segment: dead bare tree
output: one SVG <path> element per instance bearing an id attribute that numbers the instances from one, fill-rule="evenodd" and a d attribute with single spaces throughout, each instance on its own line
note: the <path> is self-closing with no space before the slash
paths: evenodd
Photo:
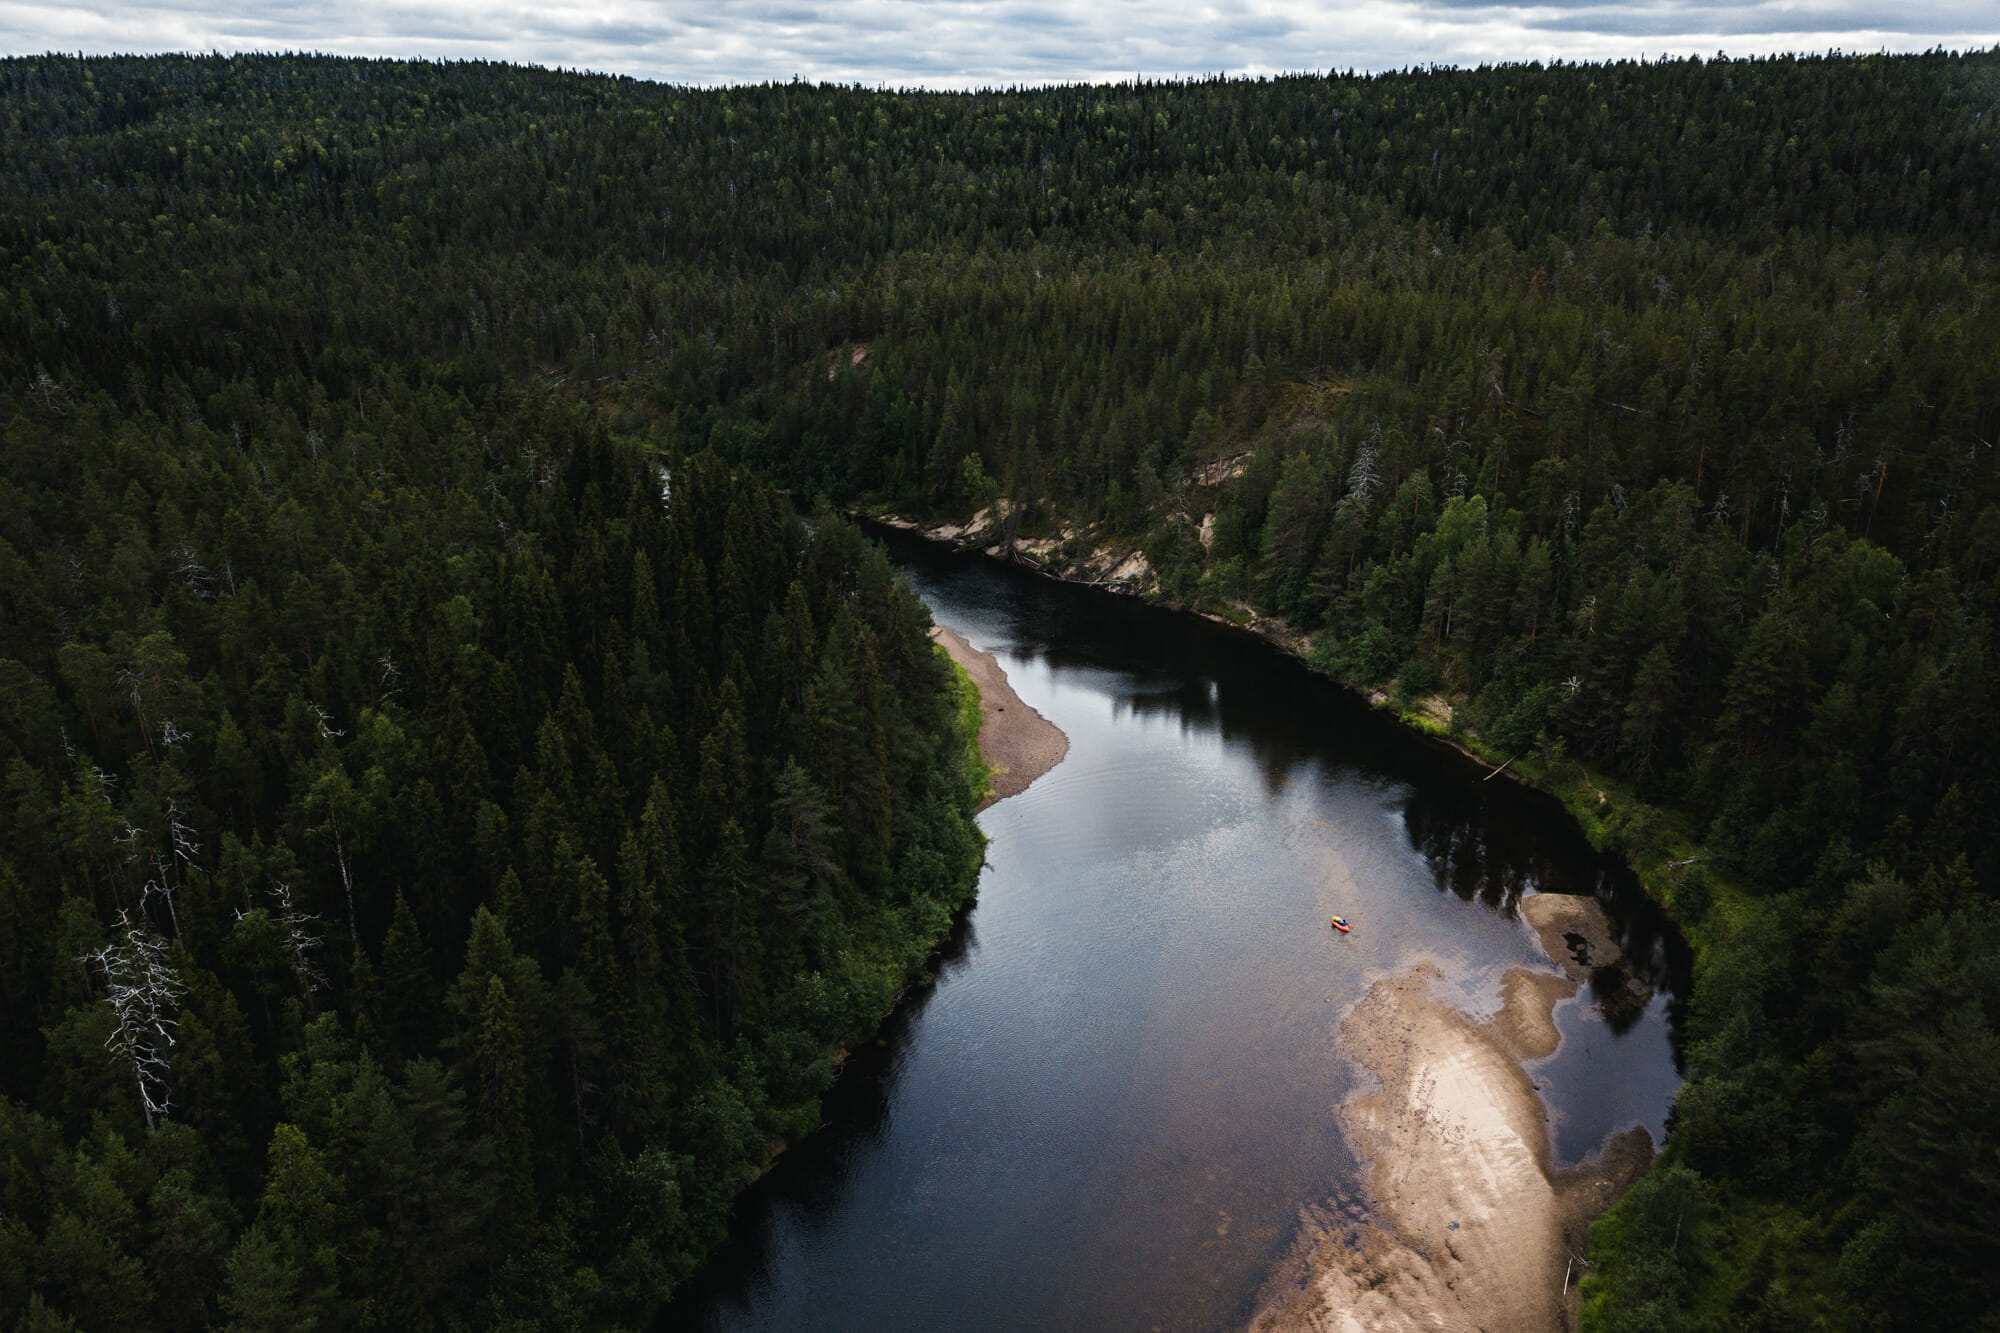
<path id="1" fill-rule="evenodd" d="M 361 806 L 361 800 L 343 770 L 335 763 L 321 775 L 307 795 L 307 809 L 321 820 L 309 830 L 316 836 L 330 838 L 346 899 L 350 938 L 358 942 L 352 868 L 347 848 L 348 834 L 353 831 Z"/>
<path id="2" fill-rule="evenodd" d="M 384 651 L 377 660 L 378 679 L 381 701 L 385 702 L 400 693 L 402 688 L 400 672 L 390 653 Z"/>
<path id="3" fill-rule="evenodd" d="M 156 895 L 165 902 L 175 938 L 181 937 L 175 895 L 189 868 L 201 870 L 197 858 L 200 849 L 193 829 L 186 821 L 176 799 L 169 797 L 166 803 L 168 830 L 167 846 L 171 851 L 171 861 L 160 850 L 142 851 L 142 845 L 154 843 L 153 837 L 126 820 L 115 840 L 129 849 L 126 854 L 127 864 L 137 864 L 143 855 L 150 858 L 152 871 L 140 886 L 140 905 L 142 912 Z"/>
<path id="4" fill-rule="evenodd" d="M 158 896 L 165 901 L 175 937 L 179 938 L 181 934 L 177 916 L 169 868 L 164 858 L 155 853 L 153 857 L 153 874 L 147 878 L 141 886 L 140 903 L 142 911 L 153 897 Z"/>
<path id="5" fill-rule="evenodd" d="M 1367 505 L 1380 485 L 1378 472 L 1380 424 L 1360 446 L 1348 478 L 1348 489 L 1345 499 Z"/>
<path id="6" fill-rule="evenodd" d="M 197 553 L 186 538 L 182 538 L 171 554 L 175 576 L 195 595 L 205 600 L 212 600 L 215 594 L 215 579 L 199 558 Z"/>
<path id="7" fill-rule="evenodd" d="M 184 820 L 176 799 L 169 797 L 166 803 L 170 840 L 175 861 L 184 874 L 186 869 L 201 870 L 196 858 L 199 852 L 193 829 Z"/>
<path id="8" fill-rule="evenodd" d="M 303 913 L 296 909 L 289 884 L 276 880 L 269 890 L 279 907 L 274 919 L 283 932 L 281 945 L 289 964 L 300 984 L 309 1010 L 316 1014 L 315 990 L 326 981 L 313 956 L 322 943 L 313 931 L 313 924 L 320 919 L 316 915 Z"/>
<path id="9" fill-rule="evenodd" d="M 346 736 L 344 730 L 333 727 L 331 715 L 321 706 L 316 703 L 309 703 L 308 707 L 315 717 L 319 736 L 323 741 L 332 742 Z"/>
<path id="10" fill-rule="evenodd" d="M 70 407 L 70 398 L 66 389 L 51 376 L 44 367 L 38 364 L 28 389 L 40 403 L 44 410 L 52 415 L 62 415 L 67 413 Z"/>
<path id="11" fill-rule="evenodd" d="M 128 911 L 121 909 L 117 936 L 98 950 L 78 958 L 86 967 L 94 963 L 106 978 L 107 999 L 118 1024 L 105 1046 L 130 1065 L 149 1130 L 171 1114 L 170 1065 L 166 1053 L 175 1043 L 172 1031 L 178 1019 L 170 1017 L 186 987 L 166 959 L 167 942 L 148 928 L 142 915 L 136 922 Z"/>

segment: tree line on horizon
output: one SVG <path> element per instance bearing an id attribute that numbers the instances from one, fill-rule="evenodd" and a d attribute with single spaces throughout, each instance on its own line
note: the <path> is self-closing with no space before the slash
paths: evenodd
<path id="1" fill-rule="evenodd" d="M 283 57 L 30 58 L 0 62 L 0 406 L 8 449 L 0 528 L 13 827 L 7 964 L 9 1123 L 80 1165 L 7 1213 L 30 1257 L 85 1234 L 109 1264 L 153 1243 L 151 1203 L 86 1219 L 82 1179 L 138 1152 L 129 1181 L 207 1180 L 223 1256 L 290 1255 L 295 1291 L 356 1255 L 270 1202 L 273 1171 L 337 1170 L 341 1079 L 381 1081 L 383 1105 L 477 1105 L 471 941 L 500 933 L 543 977 L 534 1162 L 517 1172 L 511 1242 L 486 1240 L 478 1291 L 612 1320 L 658 1296 L 685 1268 L 606 1277 L 655 1171 L 679 1180 L 688 1236 L 712 1230 L 728 1191 L 674 1176 L 693 1105 L 736 1126 L 736 1162 L 803 1100 L 822 1045 L 876 1011 L 975 858 L 961 809 L 928 806 L 924 776 L 958 765 L 950 691 L 932 671 L 885 571 L 831 520 L 803 534 L 717 459 L 837 505 L 930 518 L 1000 515 L 1000 534 L 1144 551 L 1165 601 L 1229 614 L 1274 613 L 1314 635 L 1316 666 L 1410 700 L 1441 693 L 1489 747 L 1615 778 L 1660 814 L 1600 831 L 1636 850 L 1671 836 L 1706 850 L 1675 874 L 1673 909 L 1706 944 L 1689 1021 L 1690 1074 L 1661 1164 L 1598 1229 L 1585 1320 L 1593 1328 L 1915 1327 L 1992 1317 L 2000 1191 L 1984 1129 L 2000 1110 L 2000 946 L 1987 917 L 2000 877 L 1994 626 L 2000 591 L 2000 168 L 1994 155 L 1996 52 L 1541 66 L 945 94 L 788 85 L 699 90 L 503 66 Z M 184 1012 L 234 1001 L 242 1037 L 215 1065 L 262 1069 L 168 1167 L 192 1119 L 152 1128 L 100 1048 L 121 908 L 176 939 L 146 859 L 174 868 L 183 824 L 212 887 Z M 597 965 L 573 902 L 622 901 L 627 826 L 643 847 L 652 773 L 666 773 L 685 885 L 746 865 L 760 922 L 719 932 L 718 889 L 693 890 L 647 1013 Z M 710 810 L 770 810 L 827 809 L 842 870 L 828 915 L 865 940 L 809 945 L 776 817 L 723 848 Z M 628 1091 L 580 1055 L 611 1032 L 666 1034 L 710 1077 Z M 333 1000 L 317 1015 L 282 950 L 287 915 L 315 917 Z M 879 758 L 883 789 L 857 798 L 805 737 L 838 735 Z M 80 1290 L 30 1276 L 0 1306 L 94 1320 Z M 637 1146 L 664 1123 L 668 1156 L 548 1160 L 547 1139 Z M 874 689 L 882 740 L 803 717 Z M 162 682 L 203 700 L 186 743 L 159 733 Z M 839 1021 L 784 1010 L 809 976 L 841 989 Z M 490 757 L 478 782 L 454 777 L 465 730 Z M 698 1087 L 766 1100 L 732 1121 Z M 815 580 L 849 568 L 848 622 Z M 414 933 L 429 970 L 388 984 Z M 657 505 L 657 458 L 690 508 Z"/>

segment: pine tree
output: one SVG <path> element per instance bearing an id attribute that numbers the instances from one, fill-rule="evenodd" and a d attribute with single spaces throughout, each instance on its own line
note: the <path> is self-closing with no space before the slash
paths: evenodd
<path id="1" fill-rule="evenodd" d="M 429 964 L 429 953 L 405 894 L 397 890 L 392 921 L 383 942 L 380 975 L 380 1025 L 394 1055 L 401 1061 L 420 1055 L 426 1040 L 437 1031 L 437 988 Z"/>
<path id="2" fill-rule="evenodd" d="M 477 1008 L 468 1061 L 468 1075 L 480 1124 L 493 1143 L 497 1196 L 489 1234 L 489 1263 L 495 1265 L 524 1248 L 533 1236 L 536 1210 L 532 1144 L 529 1127 L 527 1046 L 517 1009 L 500 974 L 489 975 Z"/>
<path id="3" fill-rule="evenodd" d="M 304 1287 L 298 1293 L 307 1307 L 317 1313 L 338 1318 L 335 1303 L 342 1278 L 340 1252 L 350 1221 L 344 1206 L 346 1187 L 330 1168 L 324 1156 L 297 1126 L 281 1122 L 273 1132 L 268 1151 L 269 1168 L 257 1222 L 272 1239 L 286 1262 L 284 1271 L 300 1275 Z"/>
<path id="4" fill-rule="evenodd" d="M 232 1250 L 226 1265 L 227 1283 L 220 1300 L 221 1310 L 229 1316 L 229 1333 L 288 1333 L 292 1330 L 312 1330 L 321 1326 L 317 1309 L 301 1300 L 307 1289 L 307 1277 L 301 1266 L 289 1255 L 279 1239 L 261 1225 L 254 1224 L 245 1231 Z"/>
<path id="5" fill-rule="evenodd" d="M 715 839 L 715 849 L 701 876 L 701 909 L 705 921 L 704 938 L 713 1030 L 718 1041 L 726 1038 L 744 1017 L 745 1003 L 752 997 L 759 963 L 755 915 L 753 868 L 741 826 L 732 818 L 723 821 Z"/>

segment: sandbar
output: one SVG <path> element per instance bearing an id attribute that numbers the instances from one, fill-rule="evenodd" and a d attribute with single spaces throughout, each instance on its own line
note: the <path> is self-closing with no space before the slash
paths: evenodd
<path id="1" fill-rule="evenodd" d="M 1439 1000 L 1432 987 L 1442 974 L 1429 962 L 1373 984 L 1341 1023 L 1342 1044 L 1377 1084 L 1351 1094 L 1340 1110 L 1342 1128 L 1365 1169 L 1366 1191 L 1304 1209 L 1298 1240 L 1265 1289 L 1250 1327 L 1257 1333 L 1359 1333 L 1363 1330 L 1481 1330 L 1485 1333 L 1540 1333 L 1573 1327 L 1588 1224 L 1650 1166 L 1655 1145 L 1642 1127 L 1614 1136 L 1593 1159 L 1572 1170 L 1555 1169 L 1546 1110 L 1522 1062 L 1552 1053 L 1560 1038 L 1551 1017 L 1555 1003 L 1576 993 L 1591 969 L 1617 963 L 1617 945 L 1597 903 L 1591 898 L 1544 895 L 1523 902 L 1523 912 L 1564 974 L 1517 967 L 1503 977 L 1501 1008 L 1480 1021 Z"/>
<path id="2" fill-rule="evenodd" d="M 994 654 L 973 648 L 956 630 L 936 625 L 930 634 L 966 672 L 979 689 L 982 716 L 978 748 L 993 774 L 986 797 L 977 808 L 982 810 L 997 801 L 1018 794 L 1066 757 L 1069 746 L 1067 735 L 1019 698 Z"/>

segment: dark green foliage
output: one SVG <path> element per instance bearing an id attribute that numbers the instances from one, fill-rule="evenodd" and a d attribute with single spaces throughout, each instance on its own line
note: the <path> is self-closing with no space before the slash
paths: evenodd
<path id="1" fill-rule="evenodd" d="M 130 187 L 236 221 L 209 251 L 126 252 L 99 324 L 119 352 L 40 344 L 41 314 L 0 313 L 0 366 L 27 366 L 0 394 L 0 751 L 9 817 L 0 821 L 0 1323 L 93 1328 L 440 1326 L 494 1318 L 644 1325 L 691 1270 L 773 1142 L 811 1128 L 841 1049 L 875 1024 L 969 892 L 979 857 L 954 680 L 924 636 L 929 619 L 848 526 L 824 515 L 808 531 L 781 497 L 707 455 L 610 435 L 577 393 L 516 381 L 516 360 L 475 381 L 404 342 L 385 308 L 349 306 L 302 341 L 236 323 L 252 306 L 282 320 L 289 297 L 214 296 L 251 236 L 311 268 L 332 255 L 259 230 L 295 204 L 190 182 L 173 163 L 208 153 L 179 142 Z M 118 1032 L 151 1030 L 105 1001 L 127 934 L 125 920 L 178 980 L 160 1008 L 174 1040 L 151 1084 L 168 1102 L 149 1127 Z M 63 97 L 31 61 L 7 63 L 4 173 L 57 213 L 84 198 L 31 151 Z M 360 180 L 335 167 L 308 194 L 339 178 L 342 264 L 387 235 L 351 214 Z M 123 225 L 104 213 L 56 266 L 73 273 Z M 171 61 L 129 67 L 149 87 L 201 65 Z M 0 262 L 12 274 L 34 248 L 8 222 Z M 226 338 L 191 332 L 214 317 L 232 322 Z"/>
<path id="2" fill-rule="evenodd" d="M 1409 703 L 1442 691 L 1491 747 L 1617 774 L 1701 834 L 1716 862 L 1684 868 L 1674 903 L 1693 922 L 1735 882 L 1701 967 L 1671 1163 L 1606 1225 L 1588 1316 L 1607 1327 L 1963 1326 L 1992 1311 L 1994 962 L 1986 916 L 2000 879 L 1994 618 L 2000 614 L 2000 291 L 1991 91 L 2000 53 L 1682 61 L 944 95 L 785 86 L 704 91 L 509 67 L 224 56 L 0 61 L 0 772 L 0 1110 L 12 1140 L 0 1226 L 0 1318 L 38 1326 L 437 1322 L 439 1316 L 644 1324 L 696 1259 L 772 1143 L 809 1126 L 835 1052 L 917 972 L 979 864 L 957 697 L 882 558 L 828 513 L 807 529 L 737 465 L 833 501 L 961 519 L 984 507 L 1003 537 L 1143 551 L 1173 603 L 1284 616 L 1315 635 L 1315 663 Z M 96 964 L 132 912 L 181 976 L 168 1129 L 148 1131 Z"/>
<path id="3" fill-rule="evenodd" d="M 1617 1333 L 1627 1330 L 1666 1333 L 1693 1325 L 1682 1312 L 1686 1290 L 1701 1274 L 1712 1203 L 1702 1177 L 1680 1165 L 1662 1165 L 1633 1187 L 1617 1212 L 1594 1226 L 1591 1247 L 1599 1262 L 1616 1264 L 1622 1286 L 1614 1298 L 1607 1298 L 1603 1281 L 1584 1278 L 1585 1317 L 1593 1326 Z"/>
<path id="4" fill-rule="evenodd" d="M 644 1318 L 690 1270 L 772 1141 L 811 1127 L 841 1046 L 868 1029 L 968 892 L 979 857 L 953 680 L 923 636 L 928 619 L 838 518 L 807 531 L 774 496 L 707 458 L 646 457 L 540 393 L 502 396 L 490 410 L 405 387 L 373 405 L 369 425 L 403 434 L 389 490 L 354 433 L 330 424 L 322 456 L 120 413 L 67 427 L 62 449 L 126 483 L 100 512 L 35 483 L 36 447 L 9 450 L 9 523 L 50 551 L 91 549 L 107 531 L 140 532 L 170 510 L 221 530 L 291 493 L 314 494 L 316 518 L 297 506 L 286 556 L 249 540 L 192 599 L 182 570 L 154 554 L 129 571 L 149 591 L 123 608 L 48 565 L 47 604 L 65 631 L 10 620 L 5 641 L 63 721 L 36 746 L 10 733 L 8 759 L 23 812 L 51 801 L 41 821 L 10 821 L 0 906 L 7 914 L 7 1317 L 76 1318 L 83 1327 L 385 1323 L 424 1328 L 489 1296 L 511 1309 L 549 1273 L 596 1267 L 603 1280 L 562 1296 L 575 1319 Z M 173 1105 L 151 1135 L 109 1038 L 118 1027 L 101 968 L 81 966 L 119 911 L 142 923 L 182 982 L 165 1086 Z M 136 1139 L 195 1155 L 104 1188 L 80 1185 Z M 471 444 L 419 425 L 430 410 L 512 444 Z M 583 560 L 590 571 L 559 595 L 548 572 Z M 150 434 L 150 463 L 128 468 L 118 452 Z M 643 571 L 678 568 L 686 582 L 662 591 Z"/>

